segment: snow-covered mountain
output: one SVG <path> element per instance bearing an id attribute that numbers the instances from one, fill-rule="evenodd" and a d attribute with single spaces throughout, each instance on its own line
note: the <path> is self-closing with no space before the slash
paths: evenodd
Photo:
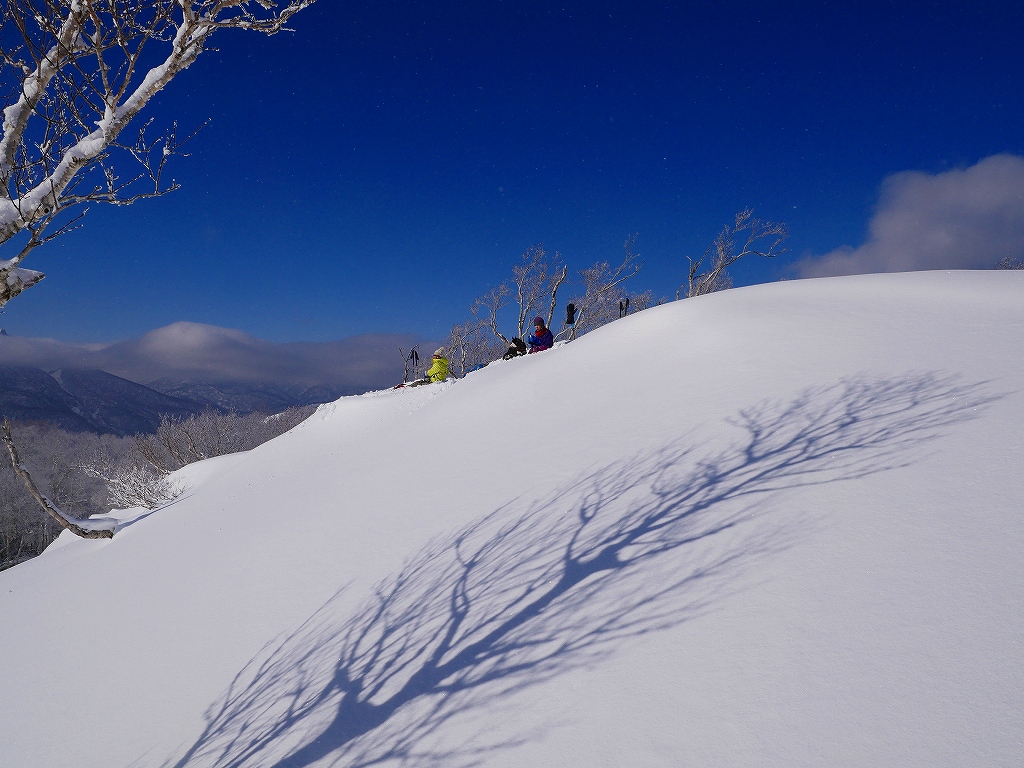
<path id="1" fill-rule="evenodd" d="M 44 555 L 0 574 L 0 764 L 12 766 L 598 766 L 1007 766 L 1024 764 L 1024 524 L 1020 515 L 1024 490 L 1024 272 L 947 272 L 807 280 L 733 290 L 649 309 L 546 353 L 496 364 L 453 383 L 344 398 L 325 406 L 298 428 L 250 452 L 182 469 L 188 492 L 161 511 L 122 511 L 123 526 L 110 542 L 60 538 Z"/>
<path id="2" fill-rule="evenodd" d="M 50 422 L 70 431 L 92 431 L 123 436 L 156 431 L 163 415 L 180 418 L 199 413 L 210 406 L 203 403 L 161 392 L 100 370 L 88 369 L 60 369 L 48 372 L 37 368 L 0 365 L 0 415 L 19 420 L 40 420 Z"/>
<path id="3" fill-rule="evenodd" d="M 200 403 L 205 407 L 227 412 L 232 411 L 243 414 L 258 411 L 265 413 L 278 413 L 291 407 L 326 403 L 346 394 L 361 394 L 366 388 L 326 385 L 278 385 L 273 383 L 184 381 L 162 379 L 148 383 L 148 387 L 169 396 L 186 399 Z"/>
<path id="4" fill-rule="evenodd" d="M 15 420 L 51 422 L 69 431 L 91 431 L 122 436 L 156 432 L 162 417 L 183 418 L 209 409 L 244 414 L 255 412 L 278 413 L 288 408 L 329 402 L 344 393 L 352 393 L 352 388 L 326 385 L 311 386 L 263 384 L 256 382 L 213 383 L 190 381 L 156 381 L 147 386 L 95 369 L 59 369 L 49 372 L 38 368 L 0 365 L 0 417 L 6 416 Z"/>

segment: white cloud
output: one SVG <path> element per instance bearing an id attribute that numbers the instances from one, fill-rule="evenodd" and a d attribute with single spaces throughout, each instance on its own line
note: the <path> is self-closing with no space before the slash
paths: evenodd
<path id="1" fill-rule="evenodd" d="M 884 180 L 879 203 L 869 223 L 868 241 L 856 248 L 845 246 L 822 256 L 804 259 L 795 266 L 802 277 L 941 269 L 959 269 L 990 268 L 1004 256 L 1021 257 L 1024 253 L 1024 158 L 1008 154 L 999 154 L 984 159 L 971 167 L 934 174 L 912 171 L 895 174 Z"/>

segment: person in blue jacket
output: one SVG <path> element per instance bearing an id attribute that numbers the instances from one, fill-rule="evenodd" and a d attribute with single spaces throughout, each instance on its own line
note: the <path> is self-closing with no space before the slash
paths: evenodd
<path id="1" fill-rule="evenodd" d="M 534 319 L 534 332 L 528 336 L 526 340 L 529 346 L 529 353 L 533 353 L 549 349 L 553 346 L 554 340 L 551 331 L 545 325 L 543 318 L 539 316 Z"/>

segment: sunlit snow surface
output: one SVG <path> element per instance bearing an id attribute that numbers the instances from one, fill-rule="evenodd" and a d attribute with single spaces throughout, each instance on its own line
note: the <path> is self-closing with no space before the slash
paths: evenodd
<path id="1" fill-rule="evenodd" d="M 0 764 L 7 766 L 541 766 L 1007 766 L 1024 764 L 1024 523 L 1024 272 L 948 272 L 799 281 L 740 289 L 647 310 L 550 352 L 495 364 L 456 383 L 342 398 L 291 432 L 245 455 L 182 471 L 183 497 L 153 514 L 123 513 L 128 522 L 111 541 L 72 540 L 0 575 Z"/>

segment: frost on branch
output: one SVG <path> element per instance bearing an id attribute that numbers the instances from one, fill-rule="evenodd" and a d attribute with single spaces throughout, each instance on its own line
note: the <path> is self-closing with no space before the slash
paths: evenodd
<path id="1" fill-rule="evenodd" d="M 175 125 L 156 138 L 147 137 L 148 122 L 140 127 L 134 138 L 124 141 L 121 133 L 159 91 L 197 59 L 216 30 L 232 28 L 275 34 L 297 13 L 315 0 L 0 0 L 0 94 L 5 94 L 0 135 L 0 244 L 12 249 L 10 258 L 0 261 L 0 306 L 41 279 L 43 274 L 19 268 L 22 261 L 34 248 L 76 227 L 88 203 L 126 204 L 171 192 L 178 185 L 163 178 L 166 163 L 189 137 L 179 141 Z M 122 159 L 133 170 L 125 176 L 120 173 Z"/>
<path id="2" fill-rule="evenodd" d="M 115 508 L 126 509 L 137 507 L 156 509 L 177 497 L 182 491 L 181 485 L 173 483 L 150 466 L 132 462 L 116 461 L 106 453 L 97 453 L 91 460 L 81 465 L 80 469 L 87 475 L 101 480 L 105 483 L 108 498 Z"/>
<path id="3" fill-rule="evenodd" d="M 634 248 L 637 236 L 633 234 L 625 238 L 623 260 L 615 267 L 607 261 L 601 261 L 578 273 L 584 289 L 571 299 L 577 310 L 575 325 L 563 327 L 557 336 L 572 339 L 604 325 L 619 317 L 619 302 L 623 296 L 632 302 L 634 311 L 639 311 L 655 303 L 653 295 L 649 291 L 642 294 L 632 294 L 624 290 L 623 284 L 637 275 L 643 266 Z"/>

